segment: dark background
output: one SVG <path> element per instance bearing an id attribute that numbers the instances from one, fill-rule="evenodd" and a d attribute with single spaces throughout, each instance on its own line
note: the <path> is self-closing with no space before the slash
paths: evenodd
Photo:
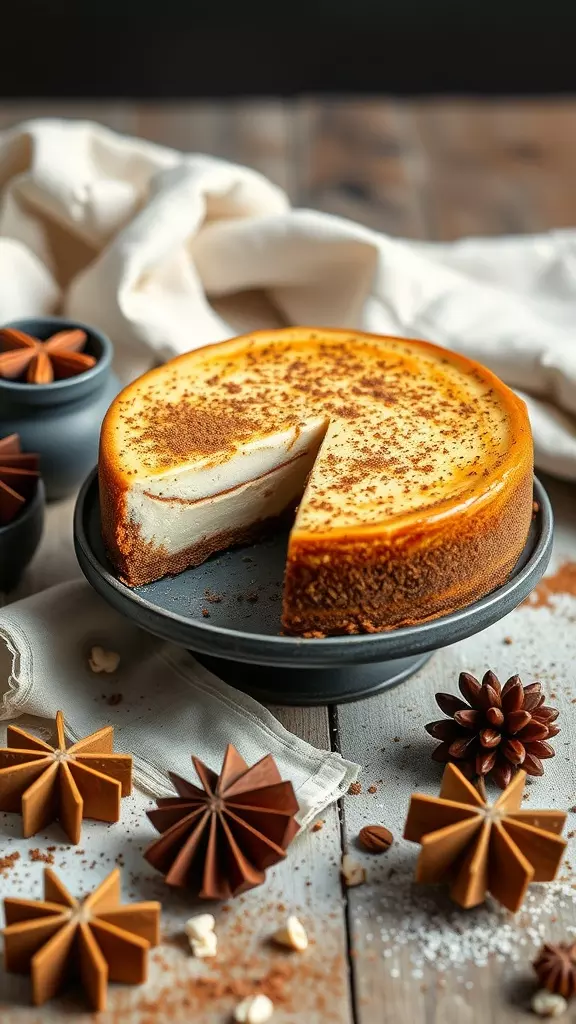
<path id="1" fill-rule="evenodd" d="M 45 0 L 26 0 L 15 9 L 3 9 L 3 50 L 0 62 L 0 94 L 4 97 L 182 97 L 256 95 L 296 95 L 303 92 L 343 93 L 360 92 L 407 95 L 445 93 L 487 94 L 518 94 L 572 92 L 576 87 L 576 3 L 559 0 L 520 3 L 516 0 L 393 0 L 293 0 L 287 3 L 251 2 L 160 0 L 154 3 L 131 0 L 79 0 L 57 0 L 49 6 Z"/>

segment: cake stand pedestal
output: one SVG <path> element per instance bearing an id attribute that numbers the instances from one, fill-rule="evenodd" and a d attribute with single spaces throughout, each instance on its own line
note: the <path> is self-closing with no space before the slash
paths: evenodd
<path id="1" fill-rule="evenodd" d="M 302 705 L 336 703 L 360 698 L 397 685 L 418 670 L 435 650 L 475 634 L 504 617 L 526 598 L 545 572 L 552 549 L 553 519 L 550 502 L 540 481 L 534 479 L 534 499 L 538 506 L 524 550 L 507 582 L 479 601 L 446 616 L 418 625 L 376 634 L 309 639 L 280 636 L 281 595 L 288 533 L 283 531 L 255 545 L 222 552 L 200 566 L 136 589 L 119 582 L 105 553 L 101 534 L 96 470 L 87 479 L 79 495 L 74 516 L 74 542 L 80 567 L 96 591 L 113 607 L 143 629 L 191 650 L 200 662 L 225 681 L 270 703 Z"/>
<path id="2" fill-rule="evenodd" d="M 360 664 L 323 669 L 317 669 L 271 667 L 227 661 L 216 657 L 196 655 L 198 661 L 227 683 L 250 694 L 261 701 L 298 705 L 314 705 L 330 703 L 341 703 L 370 696 L 382 690 L 394 687 L 411 676 L 431 658 L 433 651 L 416 656 L 389 660 L 372 664 Z"/>

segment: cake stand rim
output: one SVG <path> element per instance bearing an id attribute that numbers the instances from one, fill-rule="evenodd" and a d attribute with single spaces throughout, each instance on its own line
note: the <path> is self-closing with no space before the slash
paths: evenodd
<path id="1" fill-rule="evenodd" d="M 378 633 L 314 638 L 305 638 L 253 633 L 188 618 L 154 604 L 117 579 L 102 563 L 91 544 L 84 524 L 91 502 L 99 503 L 96 467 L 88 474 L 75 503 L 73 531 L 76 556 L 83 574 L 95 590 L 113 607 L 136 625 L 161 638 L 201 654 L 214 655 L 216 648 L 219 657 L 233 661 L 294 668 L 328 668 L 343 660 L 351 664 L 384 661 L 434 650 L 475 634 L 508 614 L 530 594 L 543 575 L 550 560 L 553 532 L 553 511 L 543 484 L 534 476 L 534 500 L 540 505 L 535 517 L 539 522 L 539 529 L 527 561 L 502 585 L 472 604 L 449 614 L 414 625 Z"/>

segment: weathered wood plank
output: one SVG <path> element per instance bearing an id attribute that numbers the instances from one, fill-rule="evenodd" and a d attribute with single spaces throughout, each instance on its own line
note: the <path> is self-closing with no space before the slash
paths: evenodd
<path id="1" fill-rule="evenodd" d="M 571 100 L 499 100 L 481 101 L 435 100 L 411 104 L 412 129 L 425 153 L 422 182 L 429 238 L 454 239 L 465 235 L 534 232 L 573 225 L 576 220 L 576 200 L 573 183 L 576 172 L 576 104 Z"/>
<path id="2" fill-rule="evenodd" d="M 295 172 L 298 176 L 297 203 L 350 218 L 390 233 L 408 237 L 424 237 L 427 233 L 421 189 L 425 167 L 422 148 L 405 103 L 378 98 L 353 100 L 313 100 L 300 105 L 295 118 L 297 156 Z"/>
<path id="3" fill-rule="evenodd" d="M 543 936 L 557 940 L 576 927 L 576 896 L 570 864 L 576 849 L 574 841 L 575 814 L 569 814 L 570 846 L 558 885 L 534 887 L 516 920 L 495 908 L 461 911 L 449 902 L 444 891 L 410 885 L 419 848 L 400 839 L 411 791 L 438 792 L 442 770 L 429 759 L 434 743 L 424 730 L 425 723 L 442 717 L 432 697 L 436 691 L 456 691 L 459 671 L 466 670 L 480 676 L 490 667 L 503 679 L 519 671 L 525 684 L 539 678 L 544 683 L 551 703 L 561 709 L 562 732 L 553 743 L 558 755 L 546 764 L 546 775 L 527 787 L 528 807 L 573 807 L 576 791 L 576 767 L 572 754 L 576 730 L 573 703 L 576 698 L 573 668 L 576 657 L 576 597 L 562 592 L 565 575 L 552 577 L 551 595 L 536 598 L 481 634 L 436 653 L 418 675 L 388 694 L 338 708 L 338 729 L 342 755 L 363 759 L 362 794 L 344 798 L 344 829 L 346 846 L 367 867 L 368 884 L 348 892 L 358 1024 L 392 1024 L 408 1018 L 415 1024 L 450 1021 L 513 1024 L 525 1019 L 525 1008 L 535 987 L 529 964 Z M 565 562 L 576 563 L 576 527 L 573 514 L 573 488 L 553 481 L 550 485 L 558 521 L 552 574 Z M 357 835 L 363 824 L 384 823 L 395 834 L 395 846 L 384 856 L 364 855 L 357 847 Z"/>

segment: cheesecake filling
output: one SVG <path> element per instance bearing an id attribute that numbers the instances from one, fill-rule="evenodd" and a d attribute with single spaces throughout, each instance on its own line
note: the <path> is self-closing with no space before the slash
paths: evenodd
<path id="1" fill-rule="evenodd" d="M 239 455 L 224 466 L 205 468 L 203 479 L 199 482 L 197 468 L 139 482 L 127 495 L 127 509 L 131 521 L 138 526 L 141 540 L 171 555 L 196 546 L 205 539 L 223 531 L 233 531 L 239 534 L 254 524 L 280 515 L 299 501 L 316 458 L 325 430 L 324 422 L 305 426 L 297 437 L 283 438 L 281 446 L 259 446 L 257 452 L 251 452 L 243 459 Z M 261 470 L 256 477 L 246 480 L 246 475 L 256 469 Z M 206 491 L 210 491 L 207 496 L 197 496 Z"/>

